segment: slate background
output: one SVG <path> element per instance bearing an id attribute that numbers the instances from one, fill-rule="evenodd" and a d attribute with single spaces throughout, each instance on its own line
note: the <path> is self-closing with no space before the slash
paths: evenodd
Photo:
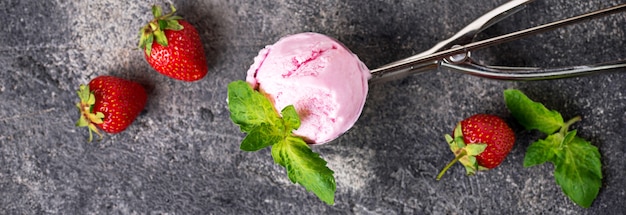
<path id="1" fill-rule="evenodd" d="M 314 148 L 336 173 L 337 189 L 335 206 L 327 206 L 301 187 L 290 183 L 282 167 L 273 164 L 269 150 L 252 153 L 242 152 L 237 148 L 244 135 L 229 120 L 226 104 L 226 85 L 233 80 L 242 79 L 258 50 L 285 35 L 309 31 L 320 32 L 339 39 L 372 68 L 415 54 L 450 36 L 478 16 L 506 1 L 502 0 L 482 1 L 423 0 L 267 1 L 223 0 L 173 1 L 182 15 L 199 29 L 206 50 L 210 73 L 200 82 L 186 83 L 166 78 L 151 69 L 136 46 L 139 28 L 150 19 L 149 6 L 164 1 L 131 1 L 1 0 L 0 5 L 0 73 L 0 206 L 2 214 L 619 214 L 626 210 L 625 154 L 626 118 L 626 71 L 562 80 L 519 82 L 488 80 L 441 69 L 382 84 L 372 85 L 362 116 L 350 131 L 331 143 Z M 580 135 L 600 148 L 604 174 L 603 187 L 591 208 L 583 209 L 570 202 L 554 181 L 552 164 L 523 169 L 522 163 L 525 149 L 540 134 L 523 131 L 511 118 L 503 102 L 502 90 L 515 87 L 569 118 L 580 114 L 584 119 L 574 125 Z M 601 62 L 626 58 L 626 16 L 622 13 L 476 52 L 486 63 L 501 65 L 536 66 L 558 66 Z M 149 100 L 145 110 L 127 130 L 117 135 L 107 135 L 102 142 L 87 143 L 87 130 L 73 127 L 78 115 L 75 107 L 77 86 L 99 75 L 113 75 L 141 82 L 149 91 Z M 443 138 L 461 118 L 480 112 L 496 114 L 508 120 L 520 136 L 512 152 L 500 167 L 473 177 L 465 177 L 461 165 L 454 166 L 440 182 L 433 178 L 451 157 Z M 539 0 L 517 14 L 492 27 L 481 36 L 485 38 L 622 3 L 616 0 L 571 1 L 567 0 Z"/>

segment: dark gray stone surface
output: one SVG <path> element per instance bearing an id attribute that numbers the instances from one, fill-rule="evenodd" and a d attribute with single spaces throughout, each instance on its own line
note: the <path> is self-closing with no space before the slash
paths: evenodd
<path id="1" fill-rule="evenodd" d="M 424 0 L 334 1 L 255 1 L 231 0 L 173 1 L 183 16 L 198 28 L 204 43 L 210 67 L 210 74 L 199 82 L 186 83 L 166 78 L 151 69 L 136 46 L 139 28 L 150 19 L 149 5 L 161 1 L 76 1 L 2 0 L 0 4 L 0 73 L 0 209 L 2 214 L 576 214 L 622 214 L 626 209 L 626 159 L 626 82 L 626 71 L 571 79 L 529 82 L 511 82 L 481 79 L 442 69 L 371 87 L 363 114 L 353 129 L 331 143 L 315 148 L 336 172 L 337 190 L 335 206 L 327 206 L 301 187 L 290 183 L 282 167 L 274 165 L 268 150 L 248 154 L 237 149 L 243 135 L 229 119 L 226 104 L 226 85 L 233 80 L 242 79 L 258 50 L 288 34 L 309 31 L 324 33 L 342 41 L 372 68 L 415 54 L 450 36 L 475 18 L 506 1 L 428 1 Z M 508 88 L 521 89 L 534 99 L 562 112 L 566 119 L 580 114 L 584 120 L 574 125 L 580 135 L 599 147 L 602 158 L 604 178 L 600 194 L 590 209 L 580 208 L 567 199 L 555 183 L 551 164 L 524 169 L 522 163 L 526 147 L 540 135 L 522 130 L 511 118 L 503 102 L 502 91 Z M 492 64 L 524 66 L 556 66 L 602 62 L 626 58 L 626 16 L 622 13 L 476 52 L 481 59 Z M 75 107 L 77 86 L 99 75 L 113 75 L 141 82 L 149 90 L 149 100 L 145 110 L 127 130 L 117 135 L 107 135 L 102 142 L 87 143 L 87 130 L 73 127 L 78 115 Z M 433 178 L 451 157 L 443 138 L 461 118 L 480 112 L 498 114 L 511 122 L 519 137 L 516 147 L 500 167 L 468 178 L 458 164 L 439 182 Z M 481 37 L 485 38 L 618 4 L 618 0 L 571 1 L 567 0 L 537 1 L 524 10 L 486 31 Z"/>

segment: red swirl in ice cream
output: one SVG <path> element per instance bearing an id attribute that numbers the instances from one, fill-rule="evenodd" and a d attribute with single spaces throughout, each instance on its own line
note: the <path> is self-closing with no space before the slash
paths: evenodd
<path id="1" fill-rule="evenodd" d="M 248 71 L 246 80 L 256 89 L 265 94 L 274 104 L 278 111 L 289 105 L 294 105 L 301 120 L 301 127 L 292 133 L 303 138 L 310 144 L 322 144 L 333 140 L 352 127 L 360 115 L 365 102 L 368 90 L 368 80 L 371 76 L 368 68 L 348 49 L 342 44 L 336 40 L 324 35 L 315 33 L 301 33 L 282 38 L 273 45 L 269 45 L 261 50 Z"/>

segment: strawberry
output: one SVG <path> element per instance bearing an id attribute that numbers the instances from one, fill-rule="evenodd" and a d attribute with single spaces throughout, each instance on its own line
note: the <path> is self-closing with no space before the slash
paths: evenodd
<path id="1" fill-rule="evenodd" d="M 196 81 L 201 79 L 207 74 L 208 70 L 204 49 L 197 30 L 194 26 L 184 20 L 179 16 L 175 16 L 176 9 L 171 5 L 171 12 L 163 15 L 160 6 L 153 6 L 152 11 L 155 18 L 141 29 L 141 35 L 139 47 L 144 50 L 144 56 L 149 64 L 157 71 L 162 74 L 172 78 L 184 81 Z"/>
<path id="2" fill-rule="evenodd" d="M 76 126 L 89 128 L 89 141 L 92 141 L 92 131 L 98 134 L 102 140 L 102 135 L 99 131 L 98 128 L 108 133 L 118 133 L 124 130 L 130 125 L 143 109 L 147 100 L 147 95 L 144 89 L 140 84 L 127 80 L 110 76 L 99 76 L 90 81 L 88 85 L 81 85 L 77 92 L 80 98 L 80 102 L 76 104 L 81 114 L 80 118 L 76 124 Z"/>
<path id="3" fill-rule="evenodd" d="M 513 131 L 504 120 L 497 116 L 486 114 L 477 114 L 461 121 L 456 127 L 454 131 L 454 138 L 446 134 L 446 139 L 452 151 L 456 156 L 440 173 L 437 177 L 438 181 L 447 170 L 455 163 L 459 160 L 465 167 L 468 175 L 473 175 L 478 170 L 487 170 L 497 167 L 505 158 L 511 150 L 515 142 L 515 135 Z"/>

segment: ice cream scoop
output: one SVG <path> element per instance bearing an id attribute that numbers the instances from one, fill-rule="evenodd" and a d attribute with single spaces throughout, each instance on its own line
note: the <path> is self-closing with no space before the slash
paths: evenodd
<path id="1" fill-rule="evenodd" d="M 325 35 L 314 33 L 300 33 L 281 38 L 275 44 L 267 46 L 261 50 L 248 71 L 246 81 L 251 84 L 253 88 L 263 93 L 271 100 L 278 111 L 289 105 L 294 105 L 301 120 L 301 126 L 292 133 L 301 137 L 310 144 L 322 144 L 333 140 L 352 127 L 360 115 L 368 93 L 368 80 L 371 76 L 370 71 L 363 62 L 347 48 L 338 41 Z"/>

